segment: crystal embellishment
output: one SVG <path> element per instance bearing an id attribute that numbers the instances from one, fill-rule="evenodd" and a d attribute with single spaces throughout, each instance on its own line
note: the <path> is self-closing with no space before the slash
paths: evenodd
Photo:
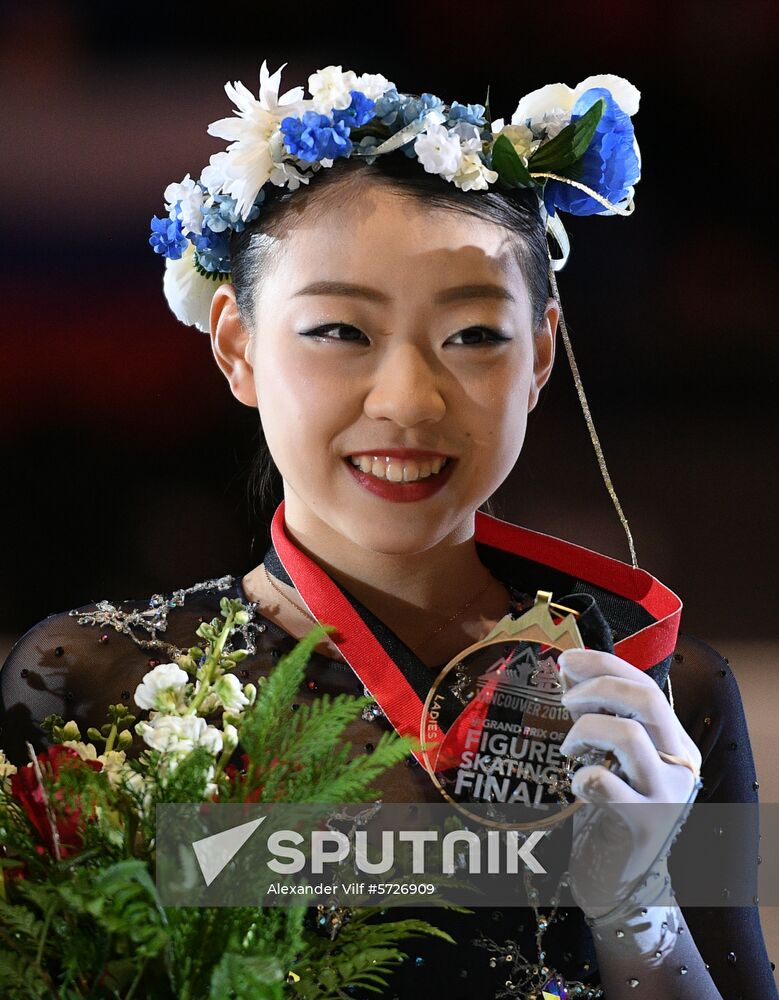
<path id="1" fill-rule="evenodd" d="M 559 976 L 554 976 L 542 985 L 540 995 L 542 1000 L 567 1000 L 568 994 L 565 981 Z"/>

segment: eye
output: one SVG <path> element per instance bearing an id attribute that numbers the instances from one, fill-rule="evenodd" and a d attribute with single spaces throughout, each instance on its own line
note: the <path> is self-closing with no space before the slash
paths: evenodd
<path id="1" fill-rule="evenodd" d="M 453 343 L 457 346 L 485 346 L 511 340 L 512 338 L 504 335 L 497 330 L 490 327 L 478 325 L 470 327 L 454 335 L 447 343 Z M 468 338 L 463 342 L 458 344 L 454 340 L 458 337 Z M 482 334 L 485 339 L 471 339 L 478 338 Z"/>
<path id="2" fill-rule="evenodd" d="M 357 342 L 358 338 L 362 337 L 366 339 L 364 334 L 359 329 L 348 324 L 336 323 L 331 323 L 318 326 L 307 331 L 303 331 L 298 335 L 326 341 L 334 341 Z M 328 336 L 329 332 L 335 330 L 348 332 L 349 336 Z"/>

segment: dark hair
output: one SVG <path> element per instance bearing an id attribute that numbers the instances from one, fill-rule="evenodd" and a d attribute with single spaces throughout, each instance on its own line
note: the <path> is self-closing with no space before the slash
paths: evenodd
<path id="1" fill-rule="evenodd" d="M 248 326 L 253 324 L 256 291 L 264 276 L 269 244 L 265 237 L 282 237 L 292 213 L 316 212 L 327 206 L 330 189 L 365 177 L 372 182 L 390 185 L 402 195 L 417 199 L 432 208 L 461 212 L 503 226 L 517 237 L 512 248 L 528 288 L 534 330 L 540 326 L 549 295 L 547 240 L 536 194 L 526 189 L 475 191 L 461 191 L 439 176 L 425 172 L 415 160 L 398 152 L 377 157 L 370 165 L 359 159 L 338 159 L 331 168 L 321 169 L 312 176 L 310 183 L 297 191 L 266 185 L 266 198 L 262 204 L 259 218 L 230 239 L 231 276 L 241 317 Z M 260 423 L 257 446 L 248 482 L 250 501 L 262 517 L 275 508 L 282 496 L 281 479 L 271 456 Z"/>

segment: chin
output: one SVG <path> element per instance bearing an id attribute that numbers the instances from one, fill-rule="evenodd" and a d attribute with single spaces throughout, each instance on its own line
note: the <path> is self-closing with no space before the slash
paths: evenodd
<path id="1" fill-rule="evenodd" d="M 366 550 L 386 555 L 409 556 L 427 551 L 432 548 L 453 531 L 467 515 L 453 520 L 449 515 L 441 519 L 423 518 L 414 518 L 404 512 L 404 518 L 386 518 L 369 526 L 363 524 L 355 531 L 354 524 L 344 532 L 355 544 Z"/>

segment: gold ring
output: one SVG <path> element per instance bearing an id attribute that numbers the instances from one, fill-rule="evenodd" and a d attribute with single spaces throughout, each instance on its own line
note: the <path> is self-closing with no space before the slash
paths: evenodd
<path id="1" fill-rule="evenodd" d="M 662 760 L 670 764 L 677 764 L 688 768 L 697 780 L 700 776 L 700 770 L 697 768 L 689 757 L 684 757 L 667 753 L 660 750 L 656 750 Z"/>

